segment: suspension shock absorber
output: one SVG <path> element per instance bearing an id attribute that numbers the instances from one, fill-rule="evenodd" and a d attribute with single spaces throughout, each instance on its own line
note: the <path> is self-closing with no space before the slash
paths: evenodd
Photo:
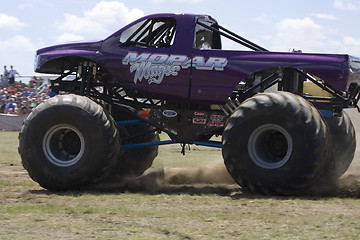
<path id="1" fill-rule="evenodd" d="M 93 74 L 93 64 L 94 66 L 93 62 L 88 62 L 88 66 L 87 70 L 88 68 L 87 75 L 87 81 L 86 92 L 86 96 L 89 96 L 90 94 L 90 90 L 92 86 Z"/>
<path id="2" fill-rule="evenodd" d="M 86 74 L 87 76 L 87 62 L 85 61 L 86 62 L 81 62 L 79 66 L 78 73 L 79 77 L 81 77 L 81 84 L 80 91 L 80 95 L 85 95 L 86 79 L 87 79 Z"/>
<path id="3" fill-rule="evenodd" d="M 85 95 L 89 96 L 90 94 L 91 89 L 93 80 L 94 80 L 97 72 L 97 64 L 90 61 L 84 61 L 79 64 L 78 71 L 78 75 L 81 79 L 80 95 Z"/>

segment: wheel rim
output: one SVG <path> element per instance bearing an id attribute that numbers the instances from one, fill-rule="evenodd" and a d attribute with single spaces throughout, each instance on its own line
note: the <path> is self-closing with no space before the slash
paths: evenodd
<path id="1" fill-rule="evenodd" d="M 52 163 L 57 166 L 63 167 L 67 167 L 76 164 L 80 160 L 84 153 L 85 147 L 85 143 L 84 138 L 80 131 L 75 127 L 71 125 L 65 124 L 59 124 L 48 130 L 45 135 L 43 141 L 43 150 L 48 160 Z"/>
<path id="2" fill-rule="evenodd" d="M 267 169 L 274 169 L 279 168 L 285 165 L 288 161 L 291 155 L 293 147 L 292 139 L 289 133 L 285 129 L 278 125 L 274 124 L 264 124 L 254 130 L 250 136 L 248 143 L 248 149 L 249 155 L 252 161 L 257 165 L 262 168 Z"/>

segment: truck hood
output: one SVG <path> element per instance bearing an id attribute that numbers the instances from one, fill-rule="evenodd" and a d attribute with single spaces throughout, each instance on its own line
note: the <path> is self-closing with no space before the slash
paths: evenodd
<path id="1" fill-rule="evenodd" d="M 79 59 L 87 59 L 96 61 L 96 54 L 100 49 L 103 41 L 98 41 L 94 42 L 81 42 L 56 45 L 36 50 L 35 63 L 34 68 L 35 72 L 42 73 L 61 74 L 65 70 L 70 68 L 75 63 L 72 61 L 76 61 Z"/>
<path id="2" fill-rule="evenodd" d="M 77 42 L 55 45 L 39 49 L 36 51 L 37 55 L 42 54 L 48 52 L 62 50 L 75 50 L 73 49 L 93 51 L 99 50 L 103 41 L 94 41 L 92 42 Z"/>

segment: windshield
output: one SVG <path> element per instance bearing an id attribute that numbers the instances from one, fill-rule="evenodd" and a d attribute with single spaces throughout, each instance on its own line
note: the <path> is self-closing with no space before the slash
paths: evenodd
<path id="1" fill-rule="evenodd" d="M 146 47 L 163 48 L 167 48 L 173 45 L 174 40 L 176 31 L 176 22 L 175 18 L 154 18 L 152 19 L 148 19 L 140 22 L 123 31 L 120 37 L 120 46 L 129 46 Z"/>

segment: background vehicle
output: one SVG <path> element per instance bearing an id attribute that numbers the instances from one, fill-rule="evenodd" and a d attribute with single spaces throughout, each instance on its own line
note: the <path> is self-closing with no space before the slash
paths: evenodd
<path id="1" fill-rule="evenodd" d="M 356 107 L 359 99 L 359 59 L 348 55 L 271 52 L 222 27 L 212 17 L 205 15 L 175 14 L 157 14 L 144 17 L 126 26 L 102 41 L 60 45 L 39 49 L 36 54 L 35 72 L 59 74 L 58 78 L 52 81 L 52 90 L 56 93 L 71 93 L 64 95 L 58 95 L 37 107 L 24 123 L 20 136 L 19 150 L 23 164 L 32 178 L 45 188 L 55 190 L 75 189 L 99 181 L 107 177 L 141 174 L 149 167 L 156 156 L 158 145 L 170 143 L 195 144 L 222 148 L 225 165 L 234 180 L 246 190 L 256 193 L 285 195 L 306 193 L 320 184 L 330 189 L 338 177 L 346 171 L 352 161 L 356 144 L 354 129 L 349 117 L 343 112 L 343 108 Z M 221 37 L 226 37 L 248 48 L 246 51 L 221 50 Z M 169 134 L 171 141 L 159 141 L 158 130 Z M 222 142 L 215 142 L 209 139 L 215 135 L 222 135 Z"/>

